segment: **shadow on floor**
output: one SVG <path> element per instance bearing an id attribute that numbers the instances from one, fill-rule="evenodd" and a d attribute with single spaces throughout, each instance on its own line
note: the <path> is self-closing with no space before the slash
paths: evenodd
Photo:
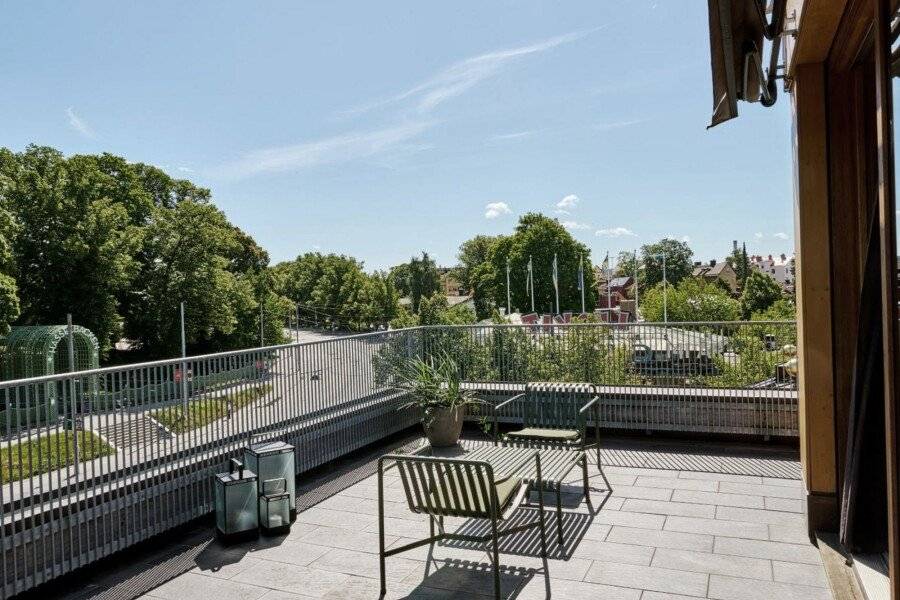
<path id="1" fill-rule="evenodd" d="M 440 590 L 453 593 L 452 598 L 476 598 L 493 597 L 494 581 L 493 569 L 490 563 L 455 559 L 445 559 L 443 560 L 431 560 L 427 563 L 423 580 L 406 598 L 411 599 L 445 597 L 434 592 Z M 547 587 L 549 591 L 549 576 L 545 569 L 540 570 L 510 566 L 500 564 L 500 581 L 501 597 L 505 600 L 512 600 L 518 597 L 522 589 L 538 574 L 543 570 Z M 387 590 L 390 592 L 390 582 Z"/>

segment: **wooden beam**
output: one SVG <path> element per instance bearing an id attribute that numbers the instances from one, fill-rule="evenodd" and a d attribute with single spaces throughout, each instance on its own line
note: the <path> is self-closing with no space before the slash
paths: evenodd
<path id="1" fill-rule="evenodd" d="M 800 65 L 795 71 L 793 101 L 795 129 L 794 147 L 796 180 L 795 207 L 795 222 L 797 246 L 796 273 L 796 289 L 798 308 L 798 349 L 801 458 L 806 489 L 810 533 L 818 529 L 835 530 L 837 523 L 837 478 L 835 436 L 830 244 L 828 138 L 825 64 Z"/>
<path id="2" fill-rule="evenodd" d="M 786 29 L 795 28 L 799 31 L 796 38 L 789 42 L 787 66 L 788 76 L 793 78 L 796 67 L 806 64 L 821 63 L 827 59 L 839 24 L 848 0 L 789 0 L 787 4 L 787 17 L 791 17 L 796 10 L 797 17 L 794 21 L 786 20 Z"/>

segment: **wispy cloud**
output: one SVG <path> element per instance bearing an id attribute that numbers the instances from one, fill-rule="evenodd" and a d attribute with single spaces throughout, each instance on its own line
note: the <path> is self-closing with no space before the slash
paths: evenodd
<path id="1" fill-rule="evenodd" d="M 578 196 L 574 194 L 570 194 L 565 196 L 559 201 L 556 204 L 557 209 L 566 210 L 570 210 L 576 207 L 580 200 Z"/>
<path id="2" fill-rule="evenodd" d="M 530 45 L 498 50 L 468 58 L 453 64 L 412 88 L 388 98 L 376 101 L 347 111 L 347 115 L 356 115 L 404 101 L 412 101 L 418 111 L 425 113 L 430 111 L 449 99 L 459 96 L 484 81 L 497 75 L 505 68 L 523 57 L 539 54 L 580 39 L 597 29 L 589 31 L 573 32 L 545 39 Z"/>
<path id="3" fill-rule="evenodd" d="M 573 230 L 588 230 L 593 227 L 589 224 L 580 222 L 572 220 L 566 220 L 561 223 L 566 229 Z"/>
<path id="4" fill-rule="evenodd" d="M 782 232 L 778 232 L 773 234 L 773 237 L 777 239 L 784 240 L 790 239 L 789 238 L 788 234 Z"/>
<path id="5" fill-rule="evenodd" d="M 179 166 L 178 165 L 177 170 L 184 173 L 192 173 L 196 172 L 192 168 L 184 166 Z"/>
<path id="6" fill-rule="evenodd" d="M 595 232 L 596 235 L 602 237 L 635 237 L 636 235 L 633 231 L 625 227 L 616 227 L 612 228 L 608 228 L 600 229 Z"/>
<path id="7" fill-rule="evenodd" d="M 571 211 L 565 209 L 557 208 L 554 212 L 559 215 L 571 215 Z"/>
<path id="8" fill-rule="evenodd" d="M 764 236 L 765 235 L 761 232 L 757 232 L 754 234 L 754 238 L 758 240 L 761 240 Z"/>
<path id="9" fill-rule="evenodd" d="M 523 131 L 511 133 L 494 135 L 487 139 L 490 141 L 507 141 L 518 140 L 530 137 L 534 135 L 537 132 L 533 130 L 529 130 L 527 131 Z"/>
<path id="10" fill-rule="evenodd" d="M 96 137 L 95 133 L 88 123 L 74 112 L 73 107 L 68 107 L 65 112 L 68 118 L 69 125 L 79 133 L 85 137 L 92 139 Z"/>
<path id="11" fill-rule="evenodd" d="M 393 127 L 363 132 L 353 132 L 288 146 L 259 149 L 247 153 L 239 159 L 216 170 L 218 174 L 226 177 L 237 178 L 245 177 L 261 173 L 303 170 L 317 166 L 371 157 L 377 154 L 396 148 L 420 135 L 431 126 L 431 122 L 418 121 L 406 123 Z"/>
<path id="12" fill-rule="evenodd" d="M 689 243 L 691 240 L 690 236 L 686 235 L 682 236 L 679 240 L 685 243 Z"/>
<path id="13" fill-rule="evenodd" d="M 511 210 L 508 204 L 504 202 L 495 202 L 493 203 L 488 203 L 485 207 L 485 218 L 490 219 L 494 219 L 506 214 L 510 214 Z"/>
<path id="14" fill-rule="evenodd" d="M 632 119 L 598 124 L 594 126 L 594 129 L 598 131 L 609 131 L 628 127 L 650 121 L 646 118 L 642 118 L 638 119 Z"/>

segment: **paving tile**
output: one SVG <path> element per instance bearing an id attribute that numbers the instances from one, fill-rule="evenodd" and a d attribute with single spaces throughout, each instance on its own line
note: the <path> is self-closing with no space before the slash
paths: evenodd
<path id="1" fill-rule="evenodd" d="M 378 554 L 379 550 L 378 534 L 373 532 L 366 532 L 359 528 L 355 531 L 337 527 L 320 527 L 297 539 L 301 542 L 332 548 L 341 548 Z M 386 533 L 385 538 L 386 547 L 393 543 L 400 536 L 392 535 Z"/>
<path id="2" fill-rule="evenodd" d="M 779 511 L 797 513 L 803 513 L 804 507 L 802 500 L 796 499 L 769 497 L 764 497 L 764 503 L 766 510 L 773 511 Z"/>
<path id="3" fill-rule="evenodd" d="M 719 600 L 832 600 L 830 592 L 824 588 L 772 582 L 765 582 L 748 579 L 716 575 L 710 576 L 708 598 Z"/>
<path id="4" fill-rule="evenodd" d="M 343 549 L 333 549 L 312 562 L 309 567 L 313 569 L 373 578 L 380 577 L 378 555 Z M 425 562 L 409 558 L 402 555 L 386 557 L 386 576 L 389 580 L 400 581 L 412 573 L 417 571 L 424 572 Z"/>
<path id="5" fill-rule="evenodd" d="M 383 600 L 454 600 L 460 597 L 451 591 L 425 587 L 414 583 L 387 581 L 387 594 Z M 376 579 L 357 577 L 350 577 L 339 590 L 335 590 L 325 594 L 321 600 L 372 600 L 380 596 L 380 581 Z M 268 596 L 260 600 L 269 600 Z"/>
<path id="6" fill-rule="evenodd" d="M 402 583 L 415 583 L 424 587 L 455 591 L 455 597 L 464 598 L 492 592 L 494 582 L 494 575 L 490 562 L 445 561 L 436 565 L 429 565 L 429 573 L 423 578 L 423 572 L 411 573 Z M 501 594 L 505 597 L 510 595 L 516 590 L 524 586 L 534 577 L 543 577 L 543 574 L 537 574 L 531 569 L 501 566 L 500 574 Z"/>
<path id="7" fill-rule="evenodd" d="M 770 559 L 787 562 L 796 562 L 816 565 L 821 564 L 821 558 L 818 549 L 809 544 L 805 545 L 768 541 L 752 540 L 724 537 L 715 537 L 714 553 Z"/>
<path id="8" fill-rule="evenodd" d="M 255 559 L 259 559 L 305 566 L 312 562 L 329 551 L 327 547 L 320 546 L 309 543 L 291 541 L 285 540 L 283 543 L 254 549 L 250 556 Z"/>
<path id="9" fill-rule="evenodd" d="M 775 561 L 773 564 L 774 581 L 803 585 L 819 587 L 827 587 L 829 586 L 824 568 L 819 565 L 808 565 L 796 563 L 790 563 Z"/>
<path id="10" fill-rule="evenodd" d="M 764 502 L 762 497 L 742 494 L 722 493 L 687 490 L 674 490 L 671 499 L 674 502 L 682 502 L 708 504 L 720 506 L 731 506 L 751 508 L 764 508 Z M 720 488 L 725 482 L 720 484 Z"/>
<path id="11" fill-rule="evenodd" d="M 685 596 L 677 594 L 664 593 L 651 591 L 645 591 L 641 597 L 641 600 L 697 600 L 697 597 L 693 596 Z"/>
<path id="12" fill-rule="evenodd" d="M 768 540 L 768 529 L 766 523 L 760 523 L 677 516 L 669 516 L 664 526 L 664 530 L 732 537 L 763 540 Z"/>
<path id="13" fill-rule="evenodd" d="M 605 540 L 612 526 L 607 524 L 592 522 L 584 532 L 583 539 L 596 540 L 600 541 Z"/>
<path id="14" fill-rule="evenodd" d="M 802 488 L 772 485 L 761 485 L 744 483 L 726 482 L 720 482 L 719 491 L 723 493 L 743 494 L 759 496 L 765 496 L 782 498 L 801 499 L 803 493 Z"/>
<path id="15" fill-rule="evenodd" d="M 377 525 L 377 516 L 357 513 L 350 518 L 347 512 L 327 509 L 316 507 L 311 508 L 311 509 L 298 513 L 296 522 L 302 524 L 310 524 L 320 526 L 335 527 L 353 530 L 374 524 Z"/>
<path id="16" fill-rule="evenodd" d="M 550 586 L 553 600 L 640 600 L 642 591 L 638 589 L 619 587 L 587 582 L 555 579 L 551 570 Z M 516 596 L 517 600 L 544 600 L 548 597 L 545 580 L 541 577 L 535 577 Z"/>
<path id="17" fill-rule="evenodd" d="M 586 581 L 615 586 L 639 588 L 647 590 L 697 596 L 705 596 L 707 588 L 708 574 L 696 573 L 651 567 L 609 562 L 596 561 L 588 572 Z"/>
<path id="18" fill-rule="evenodd" d="M 803 516 L 797 514 L 771 510 L 742 508 L 740 507 L 718 506 L 715 515 L 717 519 L 733 521 L 744 521 L 768 524 L 791 525 L 804 522 Z"/>
<path id="19" fill-rule="evenodd" d="M 672 490 L 664 488 L 658 488 L 631 486 L 613 486 L 612 497 L 633 498 L 650 499 L 657 500 L 669 500 L 672 494 Z"/>
<path id="20" fill-rule="evenodd" d="M 773 477 L 763 477 L 762 483 L 766 485 L 771 485 L 787 487 L 792 487 L 802 489 L 803 485 L 802 481 L 797 479 L 771 478 Z"/>
<path id="21" fill-rule="evenodd" d="M 621 510 L 632 512 L 665 515 L 692 516 L 693 517 L 714 518 L 716 513 L 716 507 L 712 505 L 638 499 L 632 499 L 630 498 L 625 500 Z"/>
<path id="22" fill-rule="evenodd" d="M 315 569 L 308 567 L 266 561 L 262 567 L 240 573 L 230 580 L 229 584 L 236 582 L 271 588 L 307 596 L 320 597 L 332 591 L 340 589 L 349 577 L 339 573 Z M 215 600 L 224 600 L 219 597 Z"/>
<path id="23" fill-rule="evenodd" d="M 764 482 L 761 476 L 703 472 L 691 471 L 680 471 L 678 477 L 684 479 L 706 480 L 715 481 L 726 481 L 761 484 Z"/>
<path id="24" fill-rule="evenodd" d="M 802 520 L 796 523 L 774 524 L 769 524 L 769 540 L 774 541 L 807 545 L 811 543 L 806 523 Z"/>
<path id="25" fill-rule="evenodd" d="M 657 530 L 642 529 L 614 526 L 607 537 L 607 541 L 629 544 L 634 544 L 662 548 L 673 548 L 711 552 L 713 548 L 713 536 L 700 534 Z"/>
<path id="26" fill-rule="evenodd" d="M 719 481 L 685 479 L 666 477 L 655 477 L 639 476 L 634 484 L 636 486 L 651 487 L 671 489 L 681 489 L 705 491 L 713 492 L 718 491 Z"/>
<path id="27" fill-rule="evenodd" d="M 229 579 L 249 568 L 254 568 L 263 562 L 258 559 L 249 556 L 245 556 L 237 562 L 198 566 L 193 569 L 189 572 L 217 578 L 224 579 Z"/>
<path id="28" fill-rule="evenodd" d="M 653 514 L 623 511 L 604 510 L 594 516 L 593 523 L 611 525 L 617 525 L 642 528 L 647 529 L 661 529 L 665 521 L 665 516 Z"/>
<path id="29" fill-rule="evenodd" d="M 619 543 L 604 541 L 582 540 L 574 550 L 571 556 L 586 559 L 649 566 L 655 549 L 649 546 L 626 543 Z"/>
<path id="30" fill-rule="evenodd" d="M 610 473 L 642 476 L 663 477 L 678 478 L 679 471 L 675 470 L 661 469 L 616 466 L 604 466 L 603 469 L 605 474 L 612 474 Z"/>
<path id="31" fill-rule="evenodd" d="M 772 568 L 769 560 L 675 549 L 659 548 L 654 553 L 651 566 L 684 571 L 699 572 L 713 574 L 739 576 L 755 579 L 766 580 L 772 580 Z"/>
<path id="32" fill-rule="evenodd" d="M 194 573 L 187 573 L 173 579 L 152 591 L 153 597 L 168 600 L 183 600 L 187 598 L 194 600 L 255 600 L 262 597 L 270 589 L 247 583 L 242 583 L 210 577 Z"/>

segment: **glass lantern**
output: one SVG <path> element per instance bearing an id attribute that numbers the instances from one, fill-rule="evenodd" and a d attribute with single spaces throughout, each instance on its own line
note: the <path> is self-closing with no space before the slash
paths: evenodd
<path id="1" fill-rule="evenodd" d="M 290 495 L 286 489 L 286 480 L 281 478 L 264 481 L 262 485 L 263 492 L 259 497 L 259 521 L 262 532 L 266 535 L 280 535 L 289 531 L 291 522 L 290 515 Z"/>
<path id="2" fill-rule="evenodd" d="M 294 446 L 281 441 L 272 441 L 249 445 L 244 451 L 244 461 L 246 466 L 258 475 L 259 495 L 263 496 L 264 492 L 262 483 L 269 480 L 278 479 L 283 479 L 285 483 L 285 491 L 289 496 L 289 507 L 290 521 L 292 522 L 296 519 L 295 470 L 295 463 Z"/>
<path id="3" fill-rule="evenodd" d="M 259 524 L 257 506 L 257 477 L 253 472 L 246 470 L 240 461 L 232 459 L 230 472 L 216 474 L 215 486 L 216 532 L 219 539 L 228 544 L 257 538 L 259 532 L 258 528 Z"/>

